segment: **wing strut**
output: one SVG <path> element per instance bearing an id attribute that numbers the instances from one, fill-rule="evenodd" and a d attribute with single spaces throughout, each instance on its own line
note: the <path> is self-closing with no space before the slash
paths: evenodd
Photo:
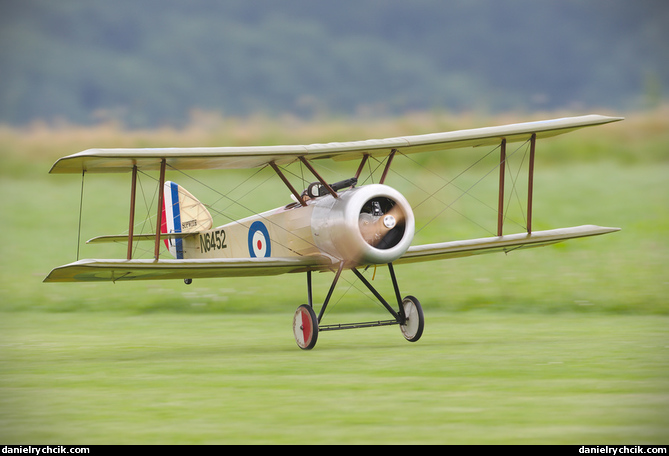
<path id="1" fill-rule="evenodd" d="M 535 132 L 531 137 L 530 144 L 530 150 L 528 184 L 528 192 L 527 215 L 527 231 L 530 235 L 532 231 L 532 217 L 533 195 L 533 188 L 534 166 L 535 154 L 536 136 Z"/>
<path id="2" fill-rule="evenodd" d="M 79 216 L 78 224 L 77 247 L 77 256 L 76 254 L 77 262 L 79 259 L 80 247 L 81 233 L 81 229 L 83 209 L 84 187 L 86 169 L 82 169 L 81 191 L 80 195 Z"/>
<path id="3" fill-rule="evenodd" d="M 302 206 L 306 206 L 306 203 L 302 197 L 292 185 L 278 167 L 273 160 L 269 164 L 274 170 L 291 192 L 296 198 Z"/>
<path id="4" fill-rule="evenodd" d="M 392 149 L 392 150 L 388 157 L 388 160 L 384 169 L 381 179 L 379 183 L 384 185 L 384 182 L 387 176 L 387 174 L 390 168 L 390 166 L 397 151 L 397 149 Z"/>
<path id="5" fill-rule="evenodd" d="M 506 162 L 507 158 L 506 149 L 506 139 L 503 139 L 500 146 L 501 150 L 500 155 L 499 174 L 498 211 L 497 236 L 503 236 L 504 208 L 505 176 Z M 530 151 L 528 175 L 527 218 L 527 233 L 531 234 L 532 232 L 533 189 L 534 171 L 535 161 L 536 135 L 534 132 L 530 138 Z"/>
<path id="6" fill-rule="evenodd" d="M 364 166 L 366 163 L 369 157 L 369 154 L 364 154 L 360 164 L 356 172 L 355 177 L 357 179 L 359 178 Z"/>
<path id="7" fill-rule="evenodd" d="M 320 182 L 323 186 L 335 199 L 339 198 L 337 193 L 319 174 L 310 164 L 305 158 L 304 156 L 300 156 L 299 159 L 309 170 Z"/>
<path id="8" fill-rule="evenodd" d="M 165 172 L 166 166 L 166 160 L 164 157 L 161 161 L 160 169 L 159 190 L 159 194 L 158 201 L 156 234 L 155 241 L 154 258 L 157 262 L 159 260 L 160 246 L 160 237 L 162 218 L 162 213 L 164 197 Z"/>
<path id="9" fill-rule="evenodd" d="M 137 165 L 134 165 L 132 169 L 131 194 L 130 206 L 129 225 L 128 241 L 127 252 L 127 259 L 130 260 L 132 259 L 132 245 L 134 230 L 135 209 L 136 197 L 137 168 Z"/>
<path id="10" fill-rule="evenodd" d="M 497 236 L 503 236 L 504 205 L 504 192 L 505 184 L 506 152 L 506 139 L 503 139 L 501 145 L 500 161 L 499 170 L 499 186 L 498 209 L 498 217 Z"/>

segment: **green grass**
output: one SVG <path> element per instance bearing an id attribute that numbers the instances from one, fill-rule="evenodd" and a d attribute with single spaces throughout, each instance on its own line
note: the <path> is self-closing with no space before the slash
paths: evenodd
<path id="1" fill-rule="evenodd" d="M 602 128 L 601 133 L 573 133 L 547 142 L 539 150 L 535 188 L 535 230 L 592 223 L 623 228 L 619 233 L 506 255 L 493 255 L 396 267 L 402 292 L 420 298 L 428 320 L 423 338 L 413 345 L 404 341 L 397 327 L 323 333 L 314 351 L 304 352 L 295 346 L 290 325 L 295 308 L 307 300 L 304 275 L 195 281 L 191 286 L 169 281 L 109 284 L 42 284 L 50 268 L 76 260 L 80 176 L 51 176 L 46 173 L 55 157 L 93 146 L 183 144 L 192 132 L 132 133 L 89 130 L 0 130 L 0 151 L 7 165 L 0 170 L 1 211 L 5 234 L 0 252 L 0 443 L 32 444 L 157 443 L 467 443 L 667 444 L 669 388 L 669 240 L 669 148 L 665 117 L 635 119 L 627 129 Z M 495 228 L 496 180 L 494 174 L 418 234 L 419 243 L 489 235 Z M 129 176 L 87 176 L 81 239 L 126 231 Z M 471 150 L 438 163 L 427 159 L 420 166 L 401 156 L 396 161 L 406 180 L 393 173 L 388 180 L 415 204 L 467 166 Z M 257 212 L 284 204 L 289 195 L 269 172 L 237 189 L 247 173 L 195 173 L 195 177 L 231 196 L 244 195 L 244 205 Z M 385 313 L 347 272 L 336 290 L 325 323 L 386 318 Z M 347 127 L 361 138 L 427 132 L 397 130 L 399 124 L 377 126 L 379 135 L 336 124 L 317 129 L 297 128 L 307 139 L 279 137 L 288 129 L 270 128 L 278 138 L 254 141 L 241 135 L 236 142 L 310 142 L 345 139 Z M 195 180 L 177 174 L 169 176 L 221 211 L 228 202 Z M 81 246 L 80 257 L 125 256 L 125 246 Z M 522 231 L 523 215 L 512 195 L 506 233 Z M 319 163 L 328 178 L 346 178 L 356 164 L 331 165 Z M 434 200 L 416 210 L 419 228 L 444 205 Z M 457 179 L 457 186 L 468 189 L 486 170 L 477 168 Z M 316 300 L 323 300 L 332 275 L 315 275 Z M 377 268 L 374 284 L 390 297 L 386 268 Z M 452 202 L 455 194 L 449 187 L 435 195 L 440 201 Z M 154 181 L 144 176 L 146 199 L 152 200 Z M 216 211 L 215 224 L 228 222 Z M 336 132 L 330 139 L 314 132 Z M 137 214 L 154 213 L 140 205 Z"/>
<path id="2" fill-rule="evenodd" d="M 531 315 L 428 312 L 425 337 L 415 345 L 404 341 L 397 327 L 323 333 L 316 349 L 305 353 L 296 348 L 290 329 L 290 315 L 150 315 L 132 316 L 116 313 L 2 314 L 0 441 L 11 444 L 231 444 L 238 443 L 335 444 L 339 443 L 386 444 L 667 444 L 669 367 L 666 331 L 669 317 L 602 315 Z"/>

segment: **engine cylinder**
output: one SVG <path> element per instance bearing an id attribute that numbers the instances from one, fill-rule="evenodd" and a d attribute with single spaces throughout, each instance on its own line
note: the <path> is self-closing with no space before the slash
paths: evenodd
<path id="1" fill-rule="evenodd" d="M 318 198 L 310 204 L 314 206 L 311 221 L 311 228 L 314 241 L 318 247 L 322 251 L 340 260 L 344 260 L 348 265 L 385 264 L 392 262 L 406 252 L 412 242 L 415 230 L 415 219 L 409 203 L 397 190 L 382 184 L 373 184 L 355 188 L 338 194 L 338 198 L 329 195 Z"/>

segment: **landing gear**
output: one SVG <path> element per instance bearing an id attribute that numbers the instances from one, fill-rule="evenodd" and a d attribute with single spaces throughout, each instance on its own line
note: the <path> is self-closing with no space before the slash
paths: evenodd
<path id="1" fill-rule="evenodd" d="M 391 277 L 399 310 L 395 310 L 379 293 L 363 275 L 355 268 L 350 269 L 372 293 L 394 318 L 392 320 L 324 325 L 320 324 L 335 287 L 344 267 L 341 263 L 325 300 L 317 317 L 313 308 L 311 272 L 307 272 L 307 286 L 309 303 L 299 306 L 295 313 L 293 321 L 293 329 L 296 342 L 301 349 L 308 350 L 312 349 L 316 344 L 319 332 L 348 329 L 382 326 L 399 325 L 402 333 L 406 340 L 412 342 L 418 341 L 422 335 L 424 328 L 424 315 L 419 301 L 414 296 L 407 296 L 401 300 L 400 294 L 392 263 L 388 264 Z"/>

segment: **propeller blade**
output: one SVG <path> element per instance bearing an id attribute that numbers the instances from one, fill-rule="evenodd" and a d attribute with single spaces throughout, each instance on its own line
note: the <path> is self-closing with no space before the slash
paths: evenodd
<path id="1" fill-rule="evenodd" d="M 370 245 L 374 246 L 378 244 L 390 230 L 399 224 L 403 223 L 405 219 L 405 215 L 399 205 L 394 205 L 389 211 L 382 215 L 378 216 L 373 216 L 370 214 L 361 214 L 359 225 L 362 236 Z"/>

